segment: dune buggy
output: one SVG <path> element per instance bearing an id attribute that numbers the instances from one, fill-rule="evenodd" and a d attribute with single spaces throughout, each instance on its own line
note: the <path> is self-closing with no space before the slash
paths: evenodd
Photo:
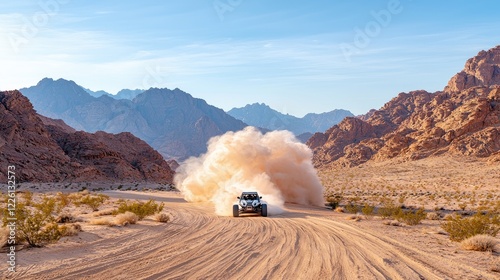
<path id="1" fill-rule="evenodd" d="M 259 196 L 257 192 L 243 192 L 240 197 L 237 197 L 239 201 L 233 205 L 233 216 L 236 217 L 243 213 L 257 213 L 264 217 L 267 217 L 267 202 L 263 201 L 261 196 Z"/>

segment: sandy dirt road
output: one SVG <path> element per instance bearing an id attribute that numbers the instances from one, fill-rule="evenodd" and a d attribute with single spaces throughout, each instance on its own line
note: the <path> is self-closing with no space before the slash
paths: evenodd
<path id="1" fill-rule="evenodd" d="M 360 228 L 347 221 L 335 220 L 331 211 L 315 207 L 287 205 L 287 213 L 269 217 L 219 217 L 213 214 L 213 207 L 209 204 L 186 203 L 178 193 L 154 193 L 143 195 L 126 192 L 108 192 L 110 196 L 118 198 L 141 199 L 154 198 L 158 201 L 164 201 L 173 219 L 168 224 L 136 225 L 120 228 L 123 232 L 113 238 L 89 237 L 89 242 L 76 246 L 55 245 L 40 249 L 21 251 L 18 256 L 20 267 L 14 278 L 21 279 L 463 279 L 464 274 L 469 279 L 493 279 L 491 275 L 469 266 L 444 260 L 397 241 Z"/>

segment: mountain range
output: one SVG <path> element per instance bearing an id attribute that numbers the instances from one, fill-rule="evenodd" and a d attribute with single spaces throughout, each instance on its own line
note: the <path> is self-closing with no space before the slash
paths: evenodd
<path id="1" fill-rule="evenodd" d="M 237 119 L 241 120 L 249 125 L 264 128 L 270 130 L 288 130 L 292 132 L 297 136 L 306 135 L 311 135 L 316 132 L 323 132 L 332 126 L 338 123 L 348 116 L 354 116 L 352 113 L 346 110 L 339 109 L 324 113 L 318 114 L 310 113 L 301 118 L 286 114 L 283 114 L 271 108 L 267 105 L 263 103 L 256 103 L 240 108 L 234 108 L 227 112 L 230 115 Z"/>
<path id="2" fill-rule="evenodd" d="M 84 90 L 92 96 L 97 98 L 103 96 L 107 96 L 111 97 L 115 99 L 125 99 L 132 100 L 138 95 L 145 91 L 146 90 L 138 89 L 133 90 L 129 89 L 124 89 L 120 90 L 117 94 L 114 95 L 105 91 L 101 90 L 95 92 L 89 89 L 84 88 Z"/>
<path id="3" fill-rule="evenodd" d="M 38 113 L 51 118 L 64 120 L 67 124 L 76 129 L 89 132 L 104 131 L 111 133 L 129 132 L 145 141 L 158 151 L 166 158 L 171 159 L 182 160 L 190 156 L 196 156 L 206 151 L 206 143 L 211 137 L 222 134 L 228 131 L 236 131 L 242 129 L 248 125 L 226 114 L 223 110 L 207 104 L 204 100 L 198 99 L 178 89 L 173 90 L 152 88 L 141 93 L 132 100 L 124 99 L 116 99 L 104 94 L 97 98 L 90 95 L 85 89 L 74 82 L 62 79 L 56 80 L 45 78 L 35 86 L 19 90 L 29 98 Z"/>
<path id="4" fill-rule="evenodd" d="M 260 128 L 264 131 L 268 130 L 287 129 L 295 133 L 299 139 L 305 143 L 314 132 L 323 131 L 342 120 L 346 116 L 353 116 L 349 111 L 339 110 L 321 114 L 309 114 L 302 118 L 282 114 L 263 104 L 249 105 L 243 108 L 231 110 L 228 114 L 222 110 L 208 104 L 204 100 L 195 98 L 179 89 L 174 90 L 153 88 L 146 90 L 121 90 L 116 96 L 103 91 L 94 92 L 79 85 L 72 81 L 61 79 L 55 80 L 45 77 L 37 85 L 19 90 L 31 101 L 38 113 L 53 119 L 61 119 L 76 130 L 81 130 L 92 133 L 99 131 L 103 131 L 111 133 L 130 132 L 146 142 L 168 159 L 183 160 L 191 156 L 197 156 L 206 151 L 206 144 L 210 138 L 231 131 L 241 130 L 249 124 Z"/>
<path id="5" fill-rule="evenodd" d="M 6 168 L 0 171 L 4 176 L 9 165 L 15 166 L 16 182 L 114 182 L 126 180 L 129 182 L 142 181 L 161 183 L 172 183 L 173 173 L 169 165 L 158 152 L 152 149 L 148 144 L 129 133 L 110 134 L 101 131 L 93 134 L 81 131 L 76 131 L 61 120 L 55 120 L 37 114 L 29 100 L 18 91 L 0 92 L 0 157 L 0 164 Z"/>
<path id="6" fill-rule="evenodd" d="M 451 78 L 444 90 L 432 93 L 420 90 L 400 94 L 384 105 L 381 109 L 372 111 L 358 118 L 349 117 L 322 133 L 317 133 L 308 140 L 307 144 L 314 152 L 313 160 L 316 167 L 327 168 L 333 165 L 356 166 L 369 161 L 380 161 L 393 158 L 399 158 L 403 160 L 414 160 L 447 154 L 471 156 L 485 158 L 491 161 L 500 161 L 500 45 L 487 51 L 482 51 L 467 61 L 463 70 Z"/>

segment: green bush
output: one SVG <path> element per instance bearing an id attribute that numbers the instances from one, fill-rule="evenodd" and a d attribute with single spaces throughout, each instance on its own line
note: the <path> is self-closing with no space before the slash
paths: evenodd
<path id="1" fill-rule="evenodd" d="M 402 211 L 401 207 L 395 205 L 393 201 L 389 199 L 385 199 L 381 201 L 381 206 L 377 211 L 380 216 L 385 219 L 386 218 L 396 218 Z"/>
<path id="2" fill-rule="evenodd" d="M 163 203 L 159 204 L 152 200 L 147 201 L 149 202 L 143 202 L 137 201 L 133 202 L 127 201 L 122 201 L 117 210 L 113 213 L 115 214 L 128 212 L 132 212 L 138 216 L 139 220 L 143 220 L 147 216 L 152 215 L 158 213 L 162 211 L 164 207 Z"/>
<path id="3" fill-rule="evenodd" d="M 57 199 L 59 202 L 59 207 L 62 209 L 70 205 L 72 201 L 72 200 L 69 194 L 60 192 L 58 192 L 57 195 Z"/>
<path id="4" fill-rule="evenodd" d="M 18 202 L 16 206 L 15 217 L 17 219 L 16 224 L 16 228 L 19 240 L 25 240 L 31 247 L 40 247 L 46 244 L 54 242 L 60 239 L 64 235 L 64 230 L 58 226 L 52 213 L 56 210 L 56 204 L 54 199 L 44 197 L 41 203 L 30 202 L 33 207 L 28 207 L 25 203 Z M 6 211 L 4 214 L 3 223 L 5 227 L 9 222 L 6 217 L 10 217 Z"/>
<path id="5" fill-rule="evenodd" d="M 420 224 L 422 220 L 426 219 L 426 214 L 423 208 L 421 208 L 415 211 L 413 210 L 403 211 L 401 210 L 397 213 L 395 218 L 399 221 L 402 222 L 406 223 L 408 225 L 416 225 Z"/>
<path id="6" fill-rule="evenodd" d="M 352 203 L 350 203 L 346 205 L 345 208 L 348 213 L 355 214 L 359 212 L 361 207 Z"/>
<path id="7" fill-rule="evenodd" d="M 29 206 L 30 206 L 32 202 L 33 194 L 28 190 L 23 193 L 23 198 L 25 202 L 26 205 Z"/>
<path id="8" fill-rule="evenodd" d="M 332 196 L 328 196 L 326 200 L 328 206 L 332 207 L 332 210 L 335 210 L 340 203 L 342 199 L 342 196 L 338 195 L 330 195 Z"/>
<path id="9" fill-rule="evenodd" d="M 94 211 L 98 211 L 98 209 L 105 201 L 109 199 L 109 197 L 103 194 L 94 195 L 88 194 L 83 196 L 78 200 L 73 203 L 77 206 L 84 205 L 90 206 L 89 207 Z"/>
<path id="10" fill-rule="evenodd" d="M 362 212 L 367 218 L 372 216 L 374 211 L 374 206 L 367 204 L 365 204 L 363 208 L 361 210 Z"/>
<path id="11" fill-rule="evenodd" d="M 450 240 L 455 241 L 461 241 L 476 235 L 484 234 L 493 236 L 494 238 L 500 230 L 500 220 L 498 215 L 485 215 L 478 213 L 472 217 L 464 218 L 458 215 L 452 215 L 446 218 L 446 222 L 442 223 L 441 226 L 445 231 L 449 233 Z"/>

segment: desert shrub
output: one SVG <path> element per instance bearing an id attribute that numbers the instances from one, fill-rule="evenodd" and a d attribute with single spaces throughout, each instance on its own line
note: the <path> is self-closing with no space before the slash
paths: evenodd
<path id="1" fill-rule="evenodd" d="M 41 202 L 37 203 L 33 203 L 33 201 L 31 204 L 33 207 L 41 212 L 46 216 L 52 216 L 52 214 L 59 214 L 61 209 L 58 206 L 58 204 L 55 198 L 46 196 L 44 195 L 42 198 Z"/>
<path id="2" fill-rule="evenodd" d="M 72 193 L 68 194 L 68 199 L 71 201 L 77 201 L 81 199 L 83 195 L 82 194 L 81 192 L 75 192 L 77 193 Z"/>
<path id="3" fill-rule="evenodd" d="M 479 213 L 470 217 L 464 218 L 458 215 L 452 215 L 447 217 L 445 222 L 440 225 L 445 231 L 449 233 L 450 240 L 455 241 L 461 241 L 470 237 L 483 234 L 490 235 L 494 237 L 500 231 L 499 220 L 498 215 L 484 215 Z"/>
<path id="4" fill-rule="evenodd" d="M 23 193 L 22 197 L 24 201 L 25 205 L 30 206 L 33 200 L 33 193 L 29 192 L 31 191 L 28 191 L 28 190 Z"/>
<path id="5" fill-rule="evenodd" d="M 328 206 L 332 207 L 332 210 L 336 209 L 340 202 L 341 202 L 342 198 L 342 196 L 338 195 L 331 195 L 327 197 L 326 201 Z"/>
<path id="6" fill-rule="evenodd" d="M 78 235 L 78 233 L 82 231 L 81 225 L 77 224 L 71 224 L 67 225 L 59 226 L 62 232 L 62 236 L 74 236 Z"/>
<path id="7" fill-rule="evenodd" d="M 136 224 L 138 220 L 138 216 L 134 213 L 130 212 L 127 212 L 119 214 L 115 217 L 115 224 L 119 225 L 124 226 L 128 224 Z"/>
<path id="8" fill-rule="evenodd" d="M 168 214 L 164 213 L 159 213 L 157 214 L 156 214 L 154 218 L 156 222 L 166 223 L 170 221 L 170 216 Z"/>
<path id="9" fill-rule="evenodd" d="M 472 236 L 481 234 L 485 234 L 493 236 L 496 236 L 500 228 L 500 221 L 498 215 L 485 215 L 478 213 L 471 217 L 466 218 L 456 215 L 452 215 L 447 217 L 445 221 L 441 226 L 444 230 L 450 234 L 450 240 L 455 241 L 461 241 Z"/>
<path id="10" fill-rule="evenodd" d="M 348 213 L 355 214 L 359 212 L 361 207 L 352 203 L 350 203 L 345 206 L 345 209 Z"/>
<path id="11" fill-rule="evenodd" d="M 109 199 L 109 197 L 103 194 L 99 194 L 95 195 L 88 194 L 83 196 L 79 199 L 80 200 L 75 201 L 75 205 L 79 206 L 80 205 L 86 205 L 90 207 L 93 211 L 98 211 L 98 209 L 105 201 Z"/>
<path id="12" fill-rule="evenodd" d="M 439 213 L 435 212 L 429 212 L 428 214 L 427 212 L 426 218 L 429 220 L 439 220 L 441 217 Z"/>
<path id="13" fill-rule="evenodd" d="M 63 209 L 71 204 L 72 200 L 69 194 L 65 194 L 65 193 L 60 192 L 58 193 L 57 193 L 56 197 L 58 201 L 59 205 L 60 208 Z"/>
<path id="14" fill-rule="evenodd" d="M 395 205 L 393 201 L 389 199 L 386 199 L 382 200 L 382 206 L 378 209 L 378 213 L 383 219 L 392 217 L 394 218 L 398 216 L 402 210 L 399 206 Z"/>
<path id="15" fill-rule="evenodd" d="M 396 219 L 400 222 L 404 222 L 406 224 L 411 226 L 420 224 L 422 220 L 426 219 L 426 214 L 423 208 L 421 208 L 417 210 L 399 211 L 398 215 L 397 213 L 396 215 Z"/>
<path id="16" fill-rule="evenodd" d="M 72 215 L 67 213 L 65 213 L 58 216 L 55 221 L 58 223 L 74 223 L 78 220 Z"/>
<path id="17" fill-rule="evenodd" d="M 149 202 L 143 202 L 137 201 L 133 202 L 125 201 L 121 203 L 115 213 L 116 214 L 120 213 L 131 212 L 137 215 L 139 220 L 141 220 L 150 215 L 161 212 L 164 207 L 163 203 L 159 204 L 152 200 L 147 201 Z"/>
<path id="18" fill-rule="evenodd" d="M 465 210 L 467 207 L 467 203 L 462 203 L 458 204 L 458 206 L 462 211 L 466 211 Z"/>
<path id="19" fill-rule="evenodd" d="M 54 242 L 58 240 L 62 237 L 63 233 L 62 229 L 55 223 L 55 219 L 52 213 L 55 211 L 56 205 L 54 199 L 44 197 L 40 203 L 32 203 L 33 207 L 29 207 L 23 203 L 18 202 L 16 206 L 15 217 L 17 219 L 16 224 L 17 235 L 18 239 L 25 240 L 31 247 L 40 247 L 46 244 Z M 3 221 L 4 226 L 8 225 L 7 214 L 5 214 Z"/>
<path id="20" fill-rule="evenodd" d="M 466 250 L 481 251 L 490 251 L 490 252 L 494 251 L 497 241 L 495 238 L 489 235 L 482 234 L 480 235 L 476 235 L 468 238 L 462 241 L 461 242 L 461 247 Z"/>
<path id="21" fill-rule="evenodd" d="M 496 214 L 500 214 L 500 200 L 497 200 L 496 203 L 492 203 L 495 205 L 492 208 L 491 212 Z"/>
<path id="22" fill-rule="evenodd" d="M 363 208 L 361 210 L 362 212 L 367 218 L 372 217 L 374 210 L 374 206 L 368 205 L 370 204 L 365 204 Z"/>

